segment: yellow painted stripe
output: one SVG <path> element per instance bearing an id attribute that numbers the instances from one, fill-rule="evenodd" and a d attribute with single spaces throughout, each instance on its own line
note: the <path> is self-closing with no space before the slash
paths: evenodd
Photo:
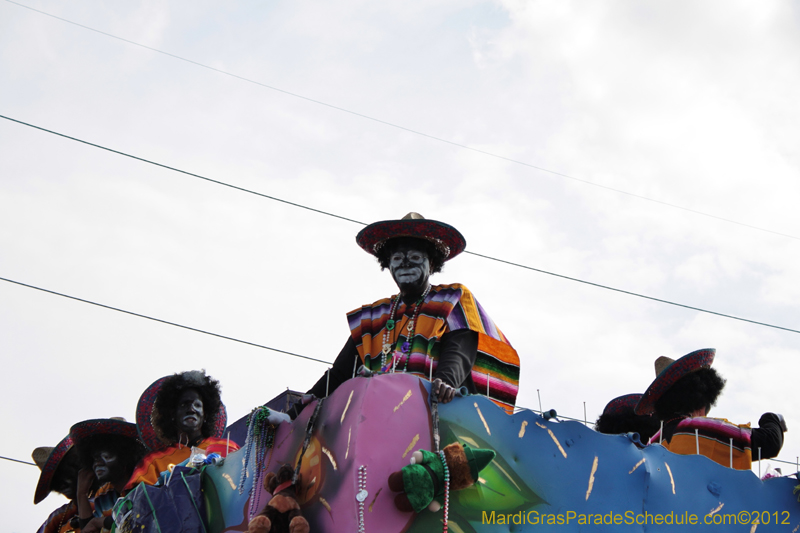
<path id="1" fill-rule="evenodd" d="M 673 476 L 670 468 L 668 464 L 666 462 L 664 463 L 669 474 L 672 487 L 672 494 L 676 494 L 675 488 L 675 484 Z"/>
<path id="2" fill-rule="evenodd" d="M 410 451 L 414 448 L 419 440 L 420 436 L 419 434 L 416 434 L 409 445 L 408 446 L 402 456 L 402 458 L 405 458 Z"/>
<path id="3" fill-rule="evenodd" d="M 720 502 L 720 504 L 715 508 L 710 511 L 706 516 L 710 516 L 713 515 L 719 511 L 724 507 L 724 503 Z"/>
<path id="4" fill-rule="evenodd" d="M 489 436 L 491 436 L 491 432 L 487 422 L 486 421 L 477 403 L 478 402 L 474 402 L 474 406 L 476 409 L 480 418 L 483 423 L 486 430 Z"/>
<path id="5" fill-rule="evenodd" d="M 629 474 L 631 474 L 640 466 L 645 463 L 645 458 L 642 458 L 633 468 L 633 469 L 629 471 Z"/>
<path id="6" fill-rule="evenodd" d="M 345 417 L 346 413 L 349 408 L 354 392 L 354 389 L 350 394 L 348 398 L 348 400 L 344 409 L 341 416 L 340 423 L 341 424 L 342 424 Z"/>
<path id="7" fill-rule="evenodd" d="M 413 391 L 409 390 L 408 391 L 403 398 L 399 404 L 395 406 L 393 412 L 397 412 L 397 410 L 412 396 L 412 392 Z"/>
<path id="8" fill-rule="evenodd" d="M 590 475 L 588 487 L 585 498 L 587 502 L 593 489 L 593 486 L 598 465 L 598 456 L 595 456 L 594 459 Z"/>

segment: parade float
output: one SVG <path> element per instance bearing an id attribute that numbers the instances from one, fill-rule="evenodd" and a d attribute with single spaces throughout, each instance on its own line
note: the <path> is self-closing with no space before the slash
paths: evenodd
<path id="1" fill-rule="evenodd" d="M 257 416 L 262 407 L 230 427 L 240 435 L 246 432 L 242 449 L 232 453 L 223 461 L 205 466 L 201 472 L 205 527 L 209 533 L 247 531 L 249 522 L 261 512 L 273 496 L 264 489 L 264 479 L 287 464 L 297 472 L 296 500 L 311 532 L 379 532 L 586 531 L 673 531 L 677 528 L 716 528 L 720 531 L 797 531 L 800 526 L 800 507 L 793 492 L 797 480 L 783 476 L 760 480 L 753 472 L 727 468 L 699 455 L 675 455 L 657 444 L 641 448 L 632 435 L 603 435 L 574 420 L 565 422 L 525 410 L 510 415 L 483 395 L 463 395 L 446 404 L 431 403 L 429 381 L 407 374 L 393 373 L 351 378 L 328 397 L 310 402 L 294 422 L 272 425 Z M 415 450 L 435 450 L 456 442 L 478 449 L 494 451 L 494 458 L 480 471 L 476 484 L 438 498 L 442 507 L 437 511 L 401 512 L 394 503 L 398 493 L 389 488 L 389 476 L 407 466 Z M 145 530 L 130 514 L 128 525 L 117 529 Z"/>
<path id="2" fill-rule="evenodd" d="M 778 477 L 762 480 L 751 471 L 728 468 L 699 454 L 677 455 L 658 445 L 643 446 L 635 434 L 602 435 L 576 421 L 560 421 L 553 410 L 543 414 L 514 409 L 519 382 L 519 358 L 505 336 L 464 285 L 430 285 L 428 277 L 465 249 L 466 239 L 452 226 L 411 213 L 401 219 L 371 223 L 356 236 L 357 244 L 390 270 L 400 293 L 348 313 L 351 336 L 331 369 L 310 390 L 316 395 L 293 420 L 276 414 L 293 406 L 286 394 L 231 425 L 227 434 L 241 448 L 217 459 L 199 452 L 185 465 L 177 465 L 158 487 L 138 486 L 114 515 L 119 530 L 139 533 L 185 531 L 272 533 L 404 532 L 563 531 L 672 531 L 676 528 L 720 527 L 722 531 L 798 531 L 800 526 L 794 479 Z M 658 395 L 687 373 L 710 366 L 715 350 L 702 350 L 689 354 L 657 375 Z M 150 427 L 146 416 L 139 426 Z"/>

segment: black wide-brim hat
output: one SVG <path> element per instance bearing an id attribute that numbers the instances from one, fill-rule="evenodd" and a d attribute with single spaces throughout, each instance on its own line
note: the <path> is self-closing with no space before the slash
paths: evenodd
<path id="1" fill-rule="evenodd" d="M 405 237 L 422 239 L 431 242 L 444 256 L 444 260 L 448 261 L 464 251 L 466 244 L 466 240 L 458 230 L 448 224 L 434 220 L 426 219 L 420 214 L 411 212 L 399 220 L 390 220 L 372 223 L 360 231 L 356 237 L 357 244 L 363 249 L 369 253 L 376 256 L 387 241 L 394 238 Z"/>
<path id="2" fill-rule="evenodd" d="M 660 357 L 654 362 L 657 376 L 645 392 L 635 409 L 635 414 L 644 415 L 653 413 L 655 404 L 661 396 L 683 377 L 702 368 L 709 368 L 713 363 L 716 349 L 703 349 L 692 352 L 676 360 L 666 357 Z"/>
<path id="3" fill-rule="evenodd" d="M 620 396 L 611 400 L 605 407 L 602 414 L 605 415 L 610 415 L 632 413 L 643 395 L 640 393 L 635 393 L 633 394 L 628 394 Z"/>
<path id="4" fill-rule="evenodd" d="M 70 437 L 76 447 L 80 448 L 81 444 L 90 438 L 99 435 L 116 435 L 129 438 L 133 440 L 138 440 L 138 433 L 135 424 L 128 422 L 123 419 L 113 418 L 107 419 L 93 419 L 80 422 L 72 426 L 70 430 Z"/>
<path id="5" fill-rule="evenodd" d="M 136 425 L 140 439 L 150 451 L 155 451 L 166 448 L 170 445 L 159 439 L 155 428 L 152 423 L 152 416 L 155 405 L 156 398 L 164 382 L 168 379 L 174 377 L 171 375 L 160 378 L 151 384 L 141 395 L 137 405 L 136 414 Z M 220 408 L 216 416 L 214 426 L 213 436 L 219 438 L 223 437 L 227 424 L 227 412 L 224 404 L 220 402 Z"/>
<path id="6" fill-rule="evenodd" d="M 51 484 L 56 471 L 62 460 L 73 446 L 73 442 L 69 435 L 63 439 L 54 447 L 37 447 L 32 454 L 34 461 L 41 471 L 34 496 L 34 504 L 37 504 L 48 496 L 51 491 Z"/>

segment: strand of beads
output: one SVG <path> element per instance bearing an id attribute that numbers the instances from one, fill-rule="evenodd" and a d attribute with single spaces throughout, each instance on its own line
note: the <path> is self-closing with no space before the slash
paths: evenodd
<path id="1" fill-rule="evenodd" d="M 245 456 L 242 461 L 242 472 L 238 488 L 239 494 L 243 494 L 248 470 L 252 460 L 255 475 L 249 493 L 249 507 L 248 511 L 251 518 L 260 507 L 261 493 L 260 487 L 262 478 L 271 461 L 274 438 L 276 428 L 269 421 L 270 411 L 265 405 L 253 409 L 247 420 L 247 433 L 245 443 Z M 269 450 L 269 461 L 265 461 L 268 448 Z"/>
<path id="2" fill-rule="evenodd" d="M 390 365 L 393 373 L 398 362 L 393 353 L 388 365 L 387 363 L 387 355 L 392 352 L 393 347 L 390 341 L 390 332 L 394 330 L 396 326 L 395 315 L 400 299 L 399 293 L 392 303 L 390 311 L 390 317 L 386 324 L 384 329 L 381 364 L 381 370 L 384 372 L 389 371 Z M 411 353 L 411 349 L 415 334 L 416 323 L 423 303 L 430 291 L 432 285 L 428 285 L 422 295 L 414 304 L 415 308 L 412 317 L 408 320 L 407 329 L 406 340 L 400 349 L 401 357 L 404 361 L 403 373 L 407 371 L 409 361 Z"/>
<path id="3" fill-rule="evenodd" d="M 58 533 L 60 533 L 64 524 L 66 517 L 69 513 L 73 504 L 74 500 L 71 500 L 68 505 L 67 507 L 62 514 L 60 520 L 58 527 L 55 531 Z M 76 517 L 77 515 L 77 508 L 76 510 Z"/>
<path id="4" fill-rule="evenodd" d="M 445 457 L 444 451 L 440 450 L 438 453 L 444 469 L 444 506 L 443 529 L 443 533 L 447 533 L 448 531 L 449 498 L 450 476 L 449 469 Z"/>
<path id="5" fill-rule="evenodd" d="M 358 533 L 365 533 L 364 510 L 364 503 L 368 496 L 368 491 L 366 490 L 367 482 L 367 469 L 366 465 L 360 465 L 358 472 L 358 486 L 359 490 L 356 495 L 356 499 L 358 503 L 359 513 L 359 522 Z"/>
<path id="6" fill-rule="evenodd" d="M 384 329 L 383 340 L 381 355 L 381 370 L 385 371 L 388 355 L 392 349 L 392 344 L 390 341 L 390 334 L 395 328 L 396 323 L 395 319 L 395 315 L 400 299 L 400 293 L 393 299 L 390 311 L 390 315 L 387 321 Z"/>
<path id="7" fill-rule="evenodd" d="M 238 487 L 238 491 L 240 495 L 244 493 L 244 487 L 247 475 L 247 472 L 250 461 L 253 445 L 253 430 L 254 430 L 252 422 L 252 411 L 246 422 L 247 429 L 244 447 L 244 456 L 242 460 L 242 470 Z"/>
<path id="8" fill-rule="evenodd" d="M 253 441 L 256 449 L 255 462 L 255 478 L 251 487 L 250 496 L 249 516 L 251 519 L 260 508 L 260 503 L 262 492 L 261 487 L 263 477 L 269 465 L 266 460 L 267 450 L 269 450 L 269 457 L 271 462 L 272 450 L 272 446 L 274 441 L 275 427 L 269 422 L 270 410 L 265 406 L 261 406 L 253 410 L 250 419 L 254 437 Z"/>

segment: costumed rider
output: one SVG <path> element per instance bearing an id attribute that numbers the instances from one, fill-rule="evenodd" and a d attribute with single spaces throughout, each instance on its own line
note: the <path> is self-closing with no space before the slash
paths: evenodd
<path id="1" fill-rule="evenodd" d="M 37 447 L 32 454 L 32 458 L 41 471 L 34 496 L 34 504 L 38 504 L 52 492 L 57 492 L 66 497 L 69 501 L 53 511 L 47 519 L 37 531 L 37 533 L 59 533 L 74 530 L 69 521 L 77 515 L 77 504 L 75 500 L 77 493 L 77 479 L 80 466 L 77 450 L 73 445 L 72 439 L 68 435 L 54 447 Z"/>
<path id="2" fill-rule="evenodd" d="M 225 458 L 228 452 L 240 449 L 236 443 L 223 438 L 228 418 L 221 397 L 219 382 L 201 371 L 187 371 L 158 379 L 149 386 L 140 397 L 137 407 L 136 419 L 140 438 L 150 451 L 136 467 L 126 487 L 131 488 L 142 482 L 149 485 L 156 484 L 162 473 L 169 472 L 170 467 L 181 463 L 190 458 L 193 450 L 206 455 L 216 453 Z"/>
<path id="3" fill-rule="evenodd" d="M 644 393 L 635 410 L 637 414 L 653 413 L 663 424 L 663 429 L 651 438 L 651 443 L 660 443 L 673 453 L 689 455 L 699 453 L 724 466 L 742 470 L 750 470 L 753 457 L 765 459 L 777 456 L 782 447 L 786 426 L 782 415 L 767 412 L 759 418 L 759 428 L 751 428 L 749 424 L 737 425 L 722 418 L 711 418 L 706 415 L 716 402 L 726 382 L 715 369 L 711 368 L 715 355 L 715 349 L 703 349 L 688 354 L 675 361 L 667 357 L 659 357 L 655 362 L 656 378 Z"/>
<path id="4" fill-rule="evenodd" d="M 659 422 L 657 418 L 651 415 L 638 415 L 633 411 L 643 395 L 637 393 L 624 395 L 613 399 L 607 404 L 595 424 L 595 430 L 600 433 L 609 434 L 632 434 L 632 441 L 638 446 L 643 447 L 659 429 Z"/>
<path id="5" fill-rule="evenodd" d="M 118 418 L 89 420 L 73 425 L 69 434 L 78 451 L 81 469 L 78 475 L 77 487 L 78 525 L 83 533 L 92 533 L 112 528 L 111 512 L 117 499 L 125 495 L 125 486 L 136 464 L 144 454 L 145 448 L 138 439 L 136 425 Z M 89 499 L 94 492 L 95 496 L 92 503 Z"/>
<path id="6" fill-rule="evenodd" d="M 357 367 L 361 365 L 374 372 L 406 372 L 432 380 L 431 392 L 442 404 L 451 401 L 460 387 L 465 387 L 471 393 L 485 394 L 509 412 L 513 411 L 518 390 L 519 358 L 513 347 L 467 288 L 461 284 L 431 285 L 428 277 L 441 271 L 443 264 L 460 254 L 466 248 L 466 241 L 459 231 L 447 224 L 427 219 L 416 213 L 410 213 L 401 219 L 378 222 L 369 225 L 358 233 L 356 240 L 360 247 L 377 258 L 382 270 L 388 268 L 400 292 L 347 313 L 350 335 L 330 370 L 308 392 L 317 397 L 324 397 L 353 376 Z"/>

